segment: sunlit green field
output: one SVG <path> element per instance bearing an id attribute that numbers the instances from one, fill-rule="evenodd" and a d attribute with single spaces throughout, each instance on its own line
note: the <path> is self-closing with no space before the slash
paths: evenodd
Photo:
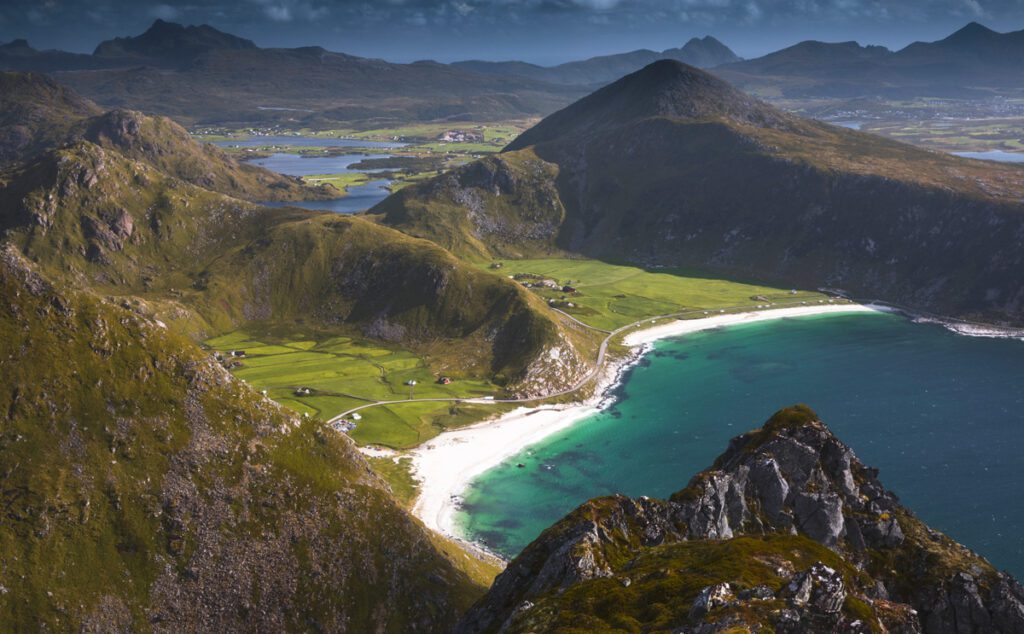
<path id="1" fill-rule="evenodd" d="M 460 398 L 492 395 L 499 392 L 499 388 L 485 381 L 461 378 L 449 385 L 437 384 L 437 377 L 419 357 L 407 351 L 349 337 L 279 339 L 242 331 L 207 340 L 204 344 L 217 351 L 243 350 L 242 367 L 233 369 L 233 373 L 286 407 L 326 420 L 359 405 L 374 401 L 414 398 Z M 379 444 L 399 448 L 415 446 L 447 428 L 478 420 L 495 407 L 434 403 L 411 403 L 366 410 L 351 436 L 361 444 Z M 310 388 L 311 394 L 296 395 L 298 388 Z M 413 389 L 405 384 L 410 379 L 418 383 Z"/>
<path id="2" fill-rule="evenodd" d="M 326 420 L 359 405 L 377 401 L 434 398 L 469 398 L 501 394 L 500 388 L 486 381 L 461 378 L 443 386 L 423 358 L 409 351 L 354 337 L 293 334 L 287 338 L 241 330 L 204 342 L 215 351 L 244 350 L 245 356 L 233 373 L 288 408 Z M 530 273 L 557 280 L 560 284 L 573 286 L 579 292 L 567 295 L 555 290 L 534 290 L 586 324 L 608 331 L 645 318 L 688 310 L 751 307 L 768 303 L 788 304 L 821 300 L 825 296 L 811 292 L 792 293 L 784 289 L 617 265 L 593 260 L 539 259 L 504 262 L 503 268 L 490 272 L 501 275 Z M 350 436 L 360 444 L 380 445 L 400 449 L 417 446 L 447 429 L 468 425 L 513 407 L 509 405 L 432 402 L 409 402 L 365 409 Z M 311 394 L 295 394 L 299 388 L 310 388 Z M 407 381 L 417 381 L 413 389 Z"/>
<path id="3" fill-rule="evenodd" d="M 594 260 L 558 259 L 505 260 L 501 269 L 487 269 L 493 273 L 509 276 L 521 273 L 541 275 L 577 289 L 577 294 L 567 294 L 553 290 L 534 290 L 543 298 L 556 300 L 558 307 L 591 326 L 611 330 L 647 317 L 669 314 L 688 309 L 715 309 L 763 304 L 765 300 L 754 300 L 755 296 L 762 296 L 770 302 L 786 303 L 821 300 L 824 296 L 816 292 L 799 292 L 793 296 L 789 290 L 703 277 L 658 271 L 647 271 L 637 267 L 617 265 Z"/>

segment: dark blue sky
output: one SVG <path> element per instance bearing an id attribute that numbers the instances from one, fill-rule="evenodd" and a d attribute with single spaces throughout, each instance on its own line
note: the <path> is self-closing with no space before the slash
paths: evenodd
<path id="1" fill-rule="evenodd" d="M 754 57 L 804 39 L 855 40 L 898 48 L 912 41 L 939 39 L 973 19 L 999 31 L 1024 29 L 1024 2 L 1017 0 L 374 0 L 0 0 L 0 42 L 24 36 L 37 48 L 61 48 L 89 53 L 102 38 L 142 33 L 156 17 L 188 24 L 205 23 L 254 40 L 262 46 L 320 45 L 332 50 L 404 62 L 419 59 L 523 59 L 540 63 L 551 63 L 641 48 L 662 49 L 680 45 L 692 36 L 715 35 L 743 57 Z"/>

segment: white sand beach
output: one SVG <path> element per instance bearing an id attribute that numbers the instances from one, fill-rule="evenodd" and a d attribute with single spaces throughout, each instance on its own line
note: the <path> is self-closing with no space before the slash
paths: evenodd
<path id="1" fill-rule="evenodd" d="M 414 472 L 421 482 L 419 496 L 412 511 L 430 528 L 455 539 L 462 540 L 454 521 L 461 494 L 474 478 L 531 445 L 601 410 L 608 399 L 608 392 L 616 384 L 625 368 L 639 358 L 640 348 L 632 358 L 621 360 L 617 366 L 610 364 L 602 374 L 594 397 L 584 402 L 531 408 L 521 407 L 496 419 L 442 434 L 411 452 Z M 626 345 L 635 348 L 648 345 L 657 340 L 709 329 L 781 318 L 859 312 L 878 312 L 878 310 L 855 304 L 824 304 L 765 310 L 755 312 L 713 315 L 705 318 L 673 321 L 629 334 L 623 339 Z"/>
<path id="2" fill-rule="evenodd" d="M 783 318 L 857 312 L 864 313 L 879 312 L 883 309 L 869 307 L 858 304 L 820 304 L 729 314 L 711 314 L 706 318 L 678 320 L 630 333 L 624 337 L 623 344 L 632 347 L 679 335 L 733 325 L 743 324 Z"/>

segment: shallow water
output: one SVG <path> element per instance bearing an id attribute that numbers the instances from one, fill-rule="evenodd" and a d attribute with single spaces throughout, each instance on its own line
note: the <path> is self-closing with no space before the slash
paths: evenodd
<path id="1" fill-rule="evenodd" d="M 247 162 L 283 174 L 295 176 L 305 176 L 327 174 L 356 173 L 372 173 L 379 170 L 362 170 L 352 169 L 351 166 L 371 156 L 364 154 L 347 154 L 335 156 L 322 156 L 308 157 L 297 154 L 285 153 L 275 153 L 266 157 L 254 159 Z M 385 158 L 390 155 L 372 155 L 373 158 Z"/>
<path id="2" fill-rule="evenodd" d="M 212 141 L 213 144 L 222 147 L 260 147 L 275 146 L 328 147 L 377 148 L 397 148 L 404 147 L 409 144 L 398 142 L 380 142 L 349 139 L 279 136 L 261 136 L 243 140 Z"/>
<path id="3" fill-rule="evenodd" d="M 348 195 L 343 198 L 315 201 L 275 202 L 265 202 L 261 204 L 272 207 L 282 207 L 289 206 L 317 210 L 333 211 L 337 213 L 354 213 L 366 210 L 375 205 L 392 193 L 386 188 L 393 182 L 389 180 L 375 180 L 362 185 L 350 186 L 346 189 Z"/>
<path id="4" fill-rule="evenodd" d="M 784 319 L 697 333 L 659 343 L 620 387 L 618 404 L 527 450 L 478 478 L 469 489 L 459 520 L 467 533 L 498 551 L 513 556 L 546 527 L 588 498 L 616 492 L 663 497 L 684 487 L 691 476 L 712 463 L 733 436 L 758 426 L 780 407 L 799 402 L 809 403 L 866 464 L 881 468 L 880 478 L 922 519 L 988 557 L 997 566 L 1024 575 L 1024 388 L 1024 343 L 1018 340 L 963 337 L 936 325 L 914 324 L 896 315 L 870 314 Z"/>
<path id="5" fill-rule="evenodd" d="M 993 150 L 981 152 L 954 152 L 953 154 L 961 157 L 992 161 L 1018 163 L 1024 162 L 1024 153 L 1007 152 L 1000 150 Z"/>
<path id="6" fill-rule="evenodd" d="M 307 157 L 290 153 L 274 153 L 267 157 L 252 160 L 251 163 L 283 174 L 294 176 L 307 176 L 325 174 L 360 173 L 371 174 L 385 170 L 362 170 L 350 169 L 352 165 L 368 157 L 366 154 L 349 154 L 326 157 Z M 391 194 L 387 187 L 393 182 L 385 179 L 379 179 L 360 185 L 346 187 L 347 196 L 336 199 L 315 201 L 267 202 L 262 204 L 274 207 L 291 206 L 309 209 L 333 211 L 339 213 L 353 213 L 363 211 L 377 204 Z M 374 158 L 382 158 L 389 155 L 373 155 Z"/>

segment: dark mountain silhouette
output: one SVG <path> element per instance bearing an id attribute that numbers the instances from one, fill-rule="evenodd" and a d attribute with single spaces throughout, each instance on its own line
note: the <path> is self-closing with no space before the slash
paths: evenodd
<path id="1" fill-rule="evenodd" d="M 717 74 L 744 89 L 756 91 L 770 88 L 788 97 L 833 97 L 848 98 L 866 96 L 901 98 L 928 96 L 961 98 L 990 97 L 994 94 L 1016 94 L 1024 77 L 1024 31 L 999 33 L 973 21 L 948 37 L 935 42 L 916 42 L 896 52 L 877 46 L 861 46 L 855 42 L 827 43 L 809 41 L 757 58 L 726 65 L 716 70 Z"/>
<path id="2" fill-rule="evenodd" d="M 221 31 L 207 25 L 186 26 L 157 19 L 142 35 L 131 37 L 121 37 L 99 43 L 92 55 L 101 58 L 137 58 L 141 61 L 157 62 L 176 66 L 190 61 L 199 55 L 212 51 L 227 50 L 254 50 L 258 48 L 253 42 Z"/>
<path id="3" fill-rule="evenodd" d="M 482 73 L 506 76 L 518 76 L 558 84 L 581 85 L 598 85 L 610 82 L 660 59 L 674 59 L 694 66 L 708 68 L 740 60 L 733 51 L 712 36 L 693 38 L 682 47 L 669 49 L 659 52 L 643 49 L 626 53 L 594 57 L 586 60 L 570 62 L 550 67 L 544 67 L 517 61 L 499 62 L 474 61 L 456 62 L 454 66 Z"/>

